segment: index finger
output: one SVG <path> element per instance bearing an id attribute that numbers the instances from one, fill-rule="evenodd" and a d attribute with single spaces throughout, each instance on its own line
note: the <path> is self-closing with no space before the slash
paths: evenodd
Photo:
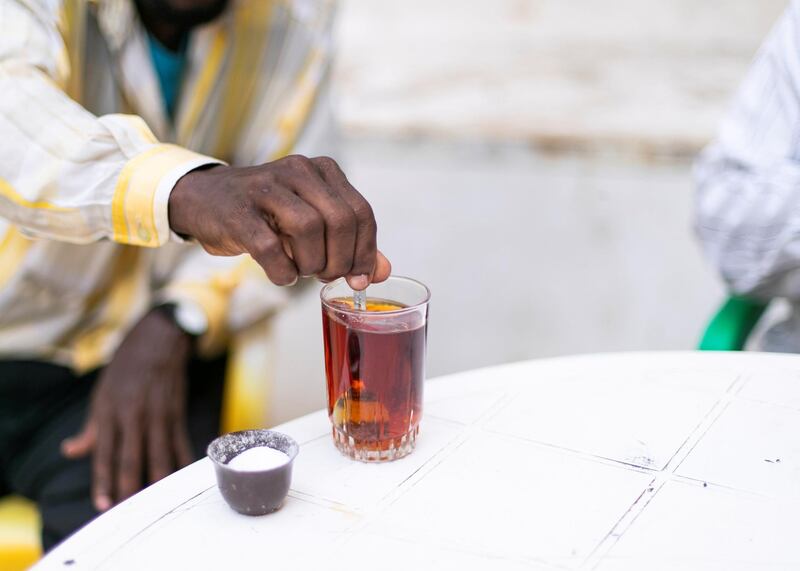
<path id="1" fill-rule="evenodd" d="M 93 458 L 92 496 L 95 507 L 98 511 L 107 511 L 113 504 L 112 494 L 113 454 L 116 428 L 115 424 L 109 417 L 100 421 L 98 426 L 97 437 Z"/>
<path id="2" fill-rule="evenodd" d="M 169 438 L 165 419 L 159 418 L 151 420 L 147 434 L 148 471 L 150 483 L 154 483 L 168 476 L 173 470 L 172 446 Z"/>
<path id="3" fill-rule="evenodd" d="M 323 179 L 351 208 L 356 217 L 357 225 L 357 231 L 354 252 L 353 264 L 349 273 L 353 276 L 371 276 L 375 268 L 377 251 L 377 225 L 371 205 L 350 183 L 336 161 L 328 157 L 319 157 L 311 159 Z"/>
<path id="4" fill-rule="evenodd" d="M 116 467 L 116 501 L 121 501 L 131 496 L 141 488 L 142 472 L 142 439 L 141 422 L 137 419 L 133 419 L 122 426 L 120 451 Z"/>

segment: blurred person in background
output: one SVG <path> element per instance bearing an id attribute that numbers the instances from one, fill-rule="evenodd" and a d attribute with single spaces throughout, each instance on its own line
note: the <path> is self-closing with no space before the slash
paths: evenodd
<path id="1" fill-rule="evenodd" d="M 763 350 L 800 353 L 800 2 L 793 1 L 760 50 L 735 99 L 718 137 L 702 155 L 697 164 L 696 228 L 708 256 L 721 273 L 732 293 L 757 299 L 787 298 L 792 306 L 792 315 L 766 332 L 762 341 Z"/>
<path id="2" fill-rule="evenodd" d="M 303 275 L 329 280 L 344 276 L 358 289 L 389 276 L 388 262 L 376 249 L 376 225 L 370 207 L 331 158 L 305 158 L 331 152 L 330 117 L 326 94 L 331 52 L 332 2 L 321 0 L 0 0 L 0 495 L 16 492 L 38 502 L 43 521 L 43 545 L 48 549 L 93 516 L 198 457 L 218 430 L 224 358 L 226 332 L 269 315 L 285 301 L 286 290 L 269 284 L 290 285 Z M 247 270 L 253 259 L 263 271 Z"/>

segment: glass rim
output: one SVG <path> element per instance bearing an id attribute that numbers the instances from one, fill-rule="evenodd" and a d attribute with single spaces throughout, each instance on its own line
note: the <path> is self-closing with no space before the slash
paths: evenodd
<path id="1" fill-rule="evenodd" d="M 423 283 L 418 280 L 404 276 L 390 275 L 387 280 L 374 285 L 380 285 L 393 280 L 408 283 L 419 286 L 424 290 L 425 294 L 424 299 L 420 302 L 395 310 L 372 312 L 375 315 L 397 315 L 414 311 L 423 306 L 427 305 L 430 301 L 431 295 L 430 289 Z M 344 313 L 350 315 L 360 315 L 366 312 L 350 308 L 331 305 L 325 298 L 325 293 L 334 287 L 347 280 L 343 277 L 335 280 L 324 285 L 320 292 L 320 299 L 323 306 L 327 309 Z"/>

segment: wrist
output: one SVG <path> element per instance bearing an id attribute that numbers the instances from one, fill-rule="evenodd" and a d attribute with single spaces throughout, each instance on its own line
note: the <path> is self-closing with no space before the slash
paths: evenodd
<path id="1" fill-rule="evenodd" d="M 171 191 L 168 202 L 168 215 L 170 228 L 176 233 L 184 237 L 194 237 L 195 221 L 202 207 L 202 202 L 198 201 L 198 196 L 201 192 L 210 171 L 219 168 L 223 168 L 223 165 L 212 164 L 202 166 L 187 173 L 178 180 Z"/>
<path id="2" fill-rule="evenodd" d="M 160 311 L 166 316 L 182 331 L 194 339 L 198 338 L 206 333 L 209 327 L 208 319 L 204 310 L 197 304 L 191 301 L 168 301 L 157 306 L 153 309 Z"/>
<path id="3" fill-rule="evenodd" d="M 156 337 L 166 346 L 172 347 L 176 354 L 180 355 L 184 354 L 188 357 L 194 342 L 194 337 L 190 334 L 182 329 L 173 317 L 175 305 L 169 304 L 165 304 L 153 308 L 146 317 L 149 321 L 157 323 L 157 328 Z"/>
<path id="4" fill-rule="evenodd" d="M 171 191 L 168 202 L 168 215 L 170 228 L 177 234 L 185 238 L 192 236 L 191 225 L 188 214 L 193 210 L 191 206 L 192 193 L 192 189 L 196 183 L 197 170 L 188 173 L 179 179 Z"/>

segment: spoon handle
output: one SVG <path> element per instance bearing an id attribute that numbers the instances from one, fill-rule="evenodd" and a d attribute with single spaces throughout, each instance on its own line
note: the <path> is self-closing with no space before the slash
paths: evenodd
<path id="1" fill-rule="evenodd" d="M 357 310 L 366 311 L 367 307 L 366 300 L 366 290 L 360 290 L 362 291 L 353 290 L 353 298 L 354 308 Z"/>

